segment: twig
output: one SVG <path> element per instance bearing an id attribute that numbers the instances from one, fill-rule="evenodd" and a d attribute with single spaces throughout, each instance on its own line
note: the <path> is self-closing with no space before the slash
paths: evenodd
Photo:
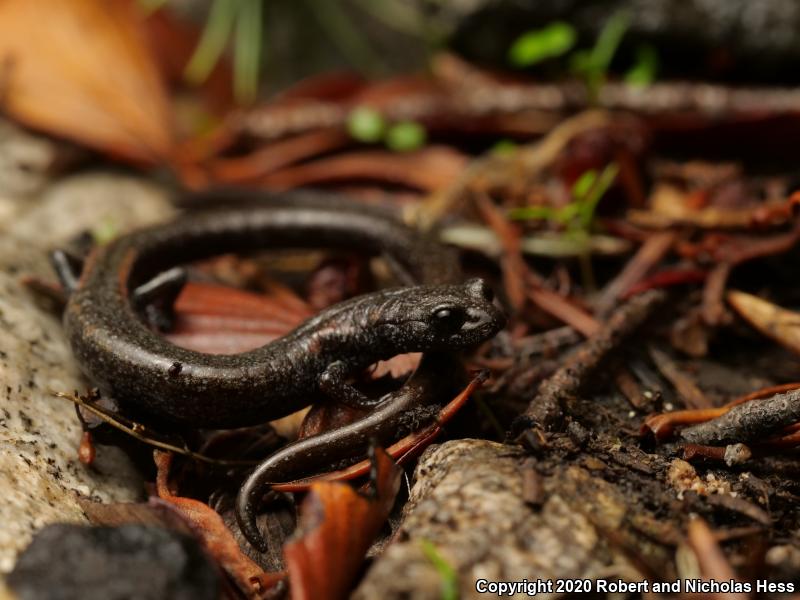
<path id="1" fill-rule="evenodd" d="M 512 432 L 518 433 L 533 426 L 539 427 L 545 430 L 553 430 L 563 419 L 563 403 L 575 395 L 607 357 L 612 352 L 620 347 L 621 343 L 635 333 L 646 321 L 665 298 L 665 293 L 653 290 L 636 297 L 616 311 L 597 333 L 591 337 L 573 354 L 568 358 L 563 366 L 541 385 L 537 393 L 525 411 L 517 418 L 512 426 Z"/>
<path id="2" fill-rule="evenodd" d="M 723 415 L 702 424 L 686 428 L 681 433 L 682 438 L 691 443 L 703 445 L 721 445 L 739 442 L 759 441 L 763 436 L 800 421 L 800 390 L 793 390 L 756 402 L 748 402 L 735 406 Z"/>
<path id="3" fill-rule="evenodd" d="M 658 233 L 647 239 L 618 275 L 610 282 L 606 286 L 599 295 L 595 305 L 597 314 L 602 315 L 606 314 L 614 307 L 617 300 L 634 285 L 638 283 L 653 267 L 661 261 L 671 248 L 677 235 L 674 231 L 667 231 Z"/>
<path id="4" fill-rule="evenodd" d="M 728 581 L 738 579 L 735 572 L 715 539 L 714 533 L 703 519 L 697 517 L 690 521 L 688 529 L 688 543 L 696 557 L 703 575 L 708 579 L 713 579 L 717 581 Z M 743 593 L 730 593 L 723 596 L 728 600 L 747 600 L 750 595 Z M 716 597 L 723 597 L 719 593 Z"/>
<path id="5" fill-rule="evenodd" d="M 133 422 L 129 424 L 122 422 L 120 417 L 113 416 L 91 402 L 75 394 L 68 394 L 61 392 L 52 392 L 55 397 L 66 399 L 90 412 L 109 425 L 136 439 L 153 447 L 183 455 L 196 460 L 210 464 L 224 466 L 252 466 L 259 461 L 233 460 L 217 459 L 192 451 L 187 448 L 154 439 L 147 435 L 147 430 L 143 425 Z"/>
<path id="6" fill-rule="evenodd" d="M 659 371 L 674 387 L 687 406 L 697 409 L 710 408 L 712 404 L 695 383 L 679 369 L 673 360 L 663 351 L 653 346 L 649 346 L 649 351 L 650 355 Z"/>

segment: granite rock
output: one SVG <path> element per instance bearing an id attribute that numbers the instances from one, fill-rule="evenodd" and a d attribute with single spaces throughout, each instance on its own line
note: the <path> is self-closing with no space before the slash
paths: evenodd
<path id="1" fill-rule="evenodd" d="M 386 598 L 440 599 L 442 594 L 443 575 L 425 551 L 433 545 L 438 555 L 454 570 L 461 599 L 485 597 L 476 591 L 476 580 L 500 581 L 545 580 L 595 577 L 602 573 L 640 579 L 631 563 L 612 548 L 598 529 L 614 531 L 622 523 L 626 510 L 624 500 L 613 486 L 594 477 L 580 467 L 564 467 L 563 472 L 544 480 L 545 498 L 541 507 L 533 508 L 524 501 L 521 463 L 525 459 L 518 448 L 483 440 L 466 439 L 450 442 L 428 449 L 421 458 L 415 473 L 415 482 L 395 540 L 375 562 L 354 594 L 355 599 Z M 556 597 L 555 593 L 541 597 Z"/>
<path id="2" fill-rule="evenodd" d="M 3 501 L 0 505 L 0 573 L 10 571 L 18 552 L 28 544 L 33 533 L 49 522 L 86 522 L 77 500 L 78 495 L 106 502 L 129 502 L 141 499 L 143 492 L 141 479 L 127 457 L 115 448 L 101 447 L 94 467 L 88 468 L 79 463 L 76 451 L 81 432 L 72 403 L 52 396 L 54 391 L 86 390 L 89 385 L 82 377 L 72 357 L 58 317 L 22 284 L 21 278 L 26 275 L 53 280 L 46 250 L 93 226 L 102 214 L 129 228 L 165 218 L 171 211 L 164 193 L 156 187 L 129 177 L 110 174 L 90 174 L 72 178 L 48 187 L 41 199 L 29 198 L 26 213 L 0 225 L 0 487 L 3 491 Z"/>

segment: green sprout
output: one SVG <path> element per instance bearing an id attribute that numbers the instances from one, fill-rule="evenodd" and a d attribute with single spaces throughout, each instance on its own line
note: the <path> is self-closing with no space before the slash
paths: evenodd
<path id="1" fill-rule="evenodd" d="M 630 25 L 631 17 L 627 11 L 618 11 L 611 15 L 603 26 L 592 48 L 575 50 L 569 57 L 571 70 L 584 80 L 591 103 L 596 103 L 601 89 L 607 80 L 611 64 Z M 527 32 L 516 39 L 508 50 L 508 60 L 514 67 L 523 68 L 567 54 L 575 45 L 578 37 L 575 28 L 570 24 L 560 21 L 555 21 L 540 29 Z M 625 80 L 628 84 L 638 86 L 647 86 L 655 80 L 659 64 L 657 51 L 652 45 L 642 44 L 636 50 L 635 64 L 625 73 Z"/>
<path id="2" fill-rule="evenodd" d="M 607 79 L 608 70 L 622 40 L 630 24 L 630 15 L 625 11 L 618 11 L 609 18 L 603 27 L 592 49 L 575 52 L 572 56 L 571 63 L 572 70 L 583 77 L 588 89 L 591 100 L 596 103 L 601 88 Z"/>
<path id="3" fill-rule="evenodd" d="M 442 581 L 442 587 L 441 600 L 458 600 L 459 596 L 457 574 L 455 570 L 440 553 L 434 544 L 427 540 L 423 539 L 420 543 L 424 554 L 429 561 L 433 564 L 440 576 Z"/>
<path id="4" fill-rule="evenodd" d="M 556 21 L 543 28 L 526 32 L 516 39 L 509 49 L 508 58 L 511 64 L 517 67 L 525 68 L 549 59 L 558 57 L 563 55 L 573 48 L 577 39 L 577 34 L 574 28 L 566 22 Z"/>
<path id="5" fill-rule="evenodd" d="M 386 123 L 382 114 L 376 109 L 366 106 L 358 106 L 349 113 L 346 124 L 348 132 L 353 139 L 365 143 L 374 143 L 380 141 L 384 137 L 386 130 Z"/>
<path id="6" fill-rule="evenodd" d="M 597 205 L 614 181 L 618 172 L 618 166 L 614 163 L 610 163 L 599 173 L 593 169 L 584 172 L 575 182 L 571 190 L 572 201 L 564 206 L 556 208 L 549 206 L 531 206 L 512 209 L 509 213 L 509 217 L 516 220 L 543 220 L 553 222 L 565 227 L 568 233 L 589 232 L 592 226 Z"/>
<path id="7" fill-rule="evenodd" d="M 412 121 L 400 121 L 391 126 L 386 133 L 385 142 L 387 147 L 396 152 L 407 152 L 415 150 L 424 145 L 427 137 L 427 133 L 424 127 L 419 123 Z"/>
<path id="8" fill-rule="evenodd" d="M 90 231 L 92 237 L 94 241 L 98 246 L 107 244 L 119 235 L 120 231 L 119 225 L 114 219 L 107 217 L 98 222 Z"/>
<path id="9" fill-rule="evenodd" d="M 643 44 L 636 48 L 636 62 L 628 71 L 625 76 L 625 81 L 630 85 L 642 87 L 646 87 L 654 82 L 656 78 L 659 66 L 659 58 L 656 50 L 651 44 Z"/>
<path id="10" fill-rule="evenodd" d="M 610 163 L 599 173 L 593 169 L 584 172 L 574 183 L 571 191 L 572 201 L 563 207 L 537 206 L 521 207 L 509 211 L 509 217 L 516 220 L 542 220 L 557 224 L 564 228 L 564 235 L 581 248 L 579 255 L 584 286 L 588 289 L 594 289 L 594 278 L 590 262 L 591 246 L 591 237 L 597 206 L 615 180 L 619 169 L 617 163 Z"/>
<path id="11" fill-rule="evenodd" d="M 346 121 L 347 131 L 353 139 L 363 143 L 373 143 L 382 142 L 391 150 L 397 152 L 406 152 L 418 149 L 425 144 L 427 137 L 427 132 L 423 125 L 414 121 L 406 120 L 389 124 L 383 115 L 376 109 L 366 106 L 358 106 L 351 111 Z"/>
<path id="12" fill-rule="evenodd" d="M 519 148 L 519 145 L 511 139 L 504 138 L 497 141 L 489 150 L 492 155 L 504 157 L 513 155 Z"/>

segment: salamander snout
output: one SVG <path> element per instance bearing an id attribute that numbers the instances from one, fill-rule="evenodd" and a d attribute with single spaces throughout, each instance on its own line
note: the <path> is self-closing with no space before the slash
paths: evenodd
<path id="1" fill-rule="evenodd" d="M 494 302 L 494 293 L 491 287 L 482 279 L 476 278 L 465 283 L 464 287 L 468 297 L 463 302 L 463 310 L 464 318 L 459 337 L 466 346 L 481 342 L 493 336 L 503 328 L 507 321 L 505 314 Z"/>

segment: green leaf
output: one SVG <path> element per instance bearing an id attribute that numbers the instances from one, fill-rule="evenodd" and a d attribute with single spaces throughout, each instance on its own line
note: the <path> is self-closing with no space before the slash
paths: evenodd
<path id="1" fill-rule="evenodd" d="M 457 574 L 455 570 L 442 556 L 434 544 L 424 539 L 420 541 L 423 552 L 428 560 L 433 564 L 440 576 L 442 581 L 441 586 L 441 600 L 458 600 L 459 596 Z"/>
<path id="2" fill-rule="evenodd" d="M 630 24 L 630 14 L 626 11 L 617 11 L 608 19 L 600 33 L 591 54 L 594 68 L 606 74 L 613 58 Z"/>
<path id="3" fill-rule="evenodd" d="M 597 179 L 597 171 L 593 169 L 590 169 L 581 174 L 581 176 L 574 182 L 572 189 L 572 196 L 575 201 L 579 201 L 584 198 L 595 183 Z"/>
<path id="4" fill-rule="evenodd" d="M 576 42 L 577 36 L 575 29 L 566 22 L 556 21 L 541 29 L 526 32 L 516 39 L 509 49 L 508 54 L 508 59 L 512 65 L 523 68 L 528 67 L 548 59 L 560 56 L 572 49 Z"/>
<path id="5" fill-rule="evenodd" d="M 513 154 L 518 148 L 518 144 L 512 140 L 506 138 L 499 140 L 490 148 L 489 152 L 496 156 L 508 156 Z"/>
<path id="6" fill-rule="evenodd" d="M 625 76 L 625 81 L 630 85 L 645 87 L 653 83 L 656 78 L 659 66 L 659 59 L 657 51 L 652 45 L 644 44 L 636 48 L 636 61 L 632 68 L 628 70 Z"/>
<path id="7" fill-rule="evenodd" d="M 383 115 L 376 109 L 366 106 L 359 106 L 352 110 L 348 116 L 347 121 L 347 129 L 350 136 L 359 141 L 365 143 L 374 143 L 379 141 L 383 138 L 386 128 L 386 124 Z"/>
<path id="8" fill-rule="evenodd" d="M 611 163 L 605 167 L 598 177 L 596 177 L 594 183 L 579 202 L 580 206 L 579 219 L 577 225 L 579 229 L 588 232 L 591 227 L 597 205 L 616 179 L 619 169 L 617 163 Z"/>
<path id="9" fill-rule="evenodd" d="M 120 228 L 117 222 L 110 218 L 105 218 L 95 225 L 91 230 L 91 235 L 94 241 L 98 245 L 105 245 L 117 237 L 120 232 Z"/>
<path id="10" fill-rule="evenodd" d="M 546 206 L 527 206 L 511 209 L 508 213 L 508 218 L 515 220 L 552 220 L 555 218 L 556 212 L 552 207 Z"/>
<path id="11" fill-rule="evenodd" d="M 391 126 L 386 134 L 385 141 L 388 148 L 397 152 L 405 152 L 415 150 L 424 145 L 427 137 L 427 133 L 424 127 L 418 123 L 413 121 L 401 121 Z"/>

